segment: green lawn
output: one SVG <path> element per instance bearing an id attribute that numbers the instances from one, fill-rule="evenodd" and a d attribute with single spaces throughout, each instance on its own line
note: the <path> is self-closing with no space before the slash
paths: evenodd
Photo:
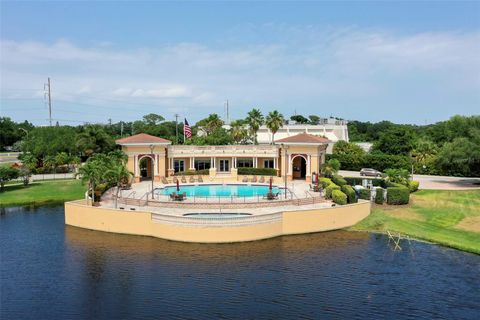
<path id="1" fill-rule="evenodd" d="M 480 190 L 462 191 L 421 190 L 411 195 L 411 203 L 406 206 L 374 206 L 370 216 L 350 229 L 380 232 L 393 231 L 416 238 L 463 250 L 480 254 Z"/>
<path id="2" fill-rule="evenodd" d="M 10 206 L 30 204 L 63 203 L 61 202 L 72 200 L 83 199 L 86 189 L 79 180 L 57 180 L 59 181 L 39 182 L 35 182 L 25 187 L 21 184 L 11 185 L 5 185 L 5 191 L 0 192 L 0 206 Z"/>

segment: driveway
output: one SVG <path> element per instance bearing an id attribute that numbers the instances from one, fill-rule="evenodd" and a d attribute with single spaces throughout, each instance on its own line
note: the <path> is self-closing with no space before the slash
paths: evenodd
<path id="1" fill-rule="evenodd" d="M 420 189 L 445 190 L 457 190 L 480 189 L 480 178 L 457 177 L 447 176 L 443 176 L 421 175 L 414 174 L 413 180 L 419 181 L 420 185 Z M 339 174 L 346 177 L 360 177 L 359 171 L 350 171 L 340 170 Z"/>

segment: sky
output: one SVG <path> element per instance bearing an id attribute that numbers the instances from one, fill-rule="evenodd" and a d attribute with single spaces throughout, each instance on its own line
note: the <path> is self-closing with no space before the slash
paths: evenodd
<path id="1" fill-rule="evenodd" d="M 467 115 L 480 114 L 480 1 L 463 2 L 433 1 L 346 1 L 334 2 L 316 1 L 302 2 L 274 1 L 262 2 L 232 1 L 147 2 L 81 1 L 0 1 L 0 115 L 19 121 L 27 120 L 39 125 L 48 124 L 48 109 L 44 95 L 44 83 L 51 77 L 52 118 L 62 124 L 101 123 L 136 120 L 149 113 L 157 113 L 172 121 L 176 114 L 192 123 L 214 112 L 223 117 L 228 99 L 231 119 L 242 118 L 255 106 L 265 114 L 276 109 L 288 117 L 294 114 L 342 117 L 349 120 L 372 121 L 389 120 L 396 123 L 427 124 L 445 120 L 456 114 Z"/>

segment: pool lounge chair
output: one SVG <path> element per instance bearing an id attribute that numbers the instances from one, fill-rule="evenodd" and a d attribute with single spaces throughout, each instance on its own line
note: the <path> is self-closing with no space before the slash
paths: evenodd
<path id="1" fill-rule="evenodd" d="M 187 181 L 185 177 L 186 176 L 182 176 L 181 178 L 181 182 L 183 183 L 187 183 Z"/>
<path id="2" fill-rule="evenodd" d="M 242 182 L 246 183 L 247 181 L 248 183 L 248 177 L 246 176 L 244 176 L 242 180 Z"/>
<path id="3" fill-rule="evenodd" d="M 194 176 L 190 176 L 189 178 L 189 182 L 192 183 L 196 182 L 195 181 Z"/>
<path id="4" fill-rule="evenodd" d="M 257 177 L 255 176 L 253 176 L 251 180 L 250 181 L 250 182 L 255 183 L 257 182 Z"/>
<path id="5" fill-rule="evenodd" d="M 164 184 L 169 184 L 169 181 L 165 178 L 167 177 L 162 176 L 161 178 L 161 182 Z"/>
<path id="6" fill-rule="evenodd" d="M 263 176 L 261 176 L 259 180 L 259 183 L 265 183 L 265 177 Z"/>
<path id="7" fill-rule="evenodd" d="M 201 183 L 203 183 L 203 180 L 202 176 L 198 175 L 197 181 Z"/>
<path id="8" fill-rule="evenodd" d="M 174 181 L 172 182 L 176 184 L 178 180 L 179 179 L 175 176 L 174 176 L 172 181 Z"/>

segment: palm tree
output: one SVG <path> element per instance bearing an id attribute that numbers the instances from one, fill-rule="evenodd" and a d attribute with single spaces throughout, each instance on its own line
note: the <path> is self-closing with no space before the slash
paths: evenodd
<path id="1" fill-rule="evenodd" d="M 115 183 L 116 187 L 115 202 L 115 208 L 117 208 L 118 198 L 119 191 L 121 186 L 130 182 L 130 179 L 133 175 L 133 173 L 127 170 L 125 166 L 122 164 L 118 164 L 112 168 L 107 171 L 106 174 L 107 175 L 109 180 Z"/>
<path id="2" fill-rule="evenodd" d="M 284 121 L 285 121 L 283 115 L 276 110 L 274 111 L 269 113 L 266 118 L 266 122 L 265 122 L 267 127 L 272 133 L 272 145 L 274 142 L 274 137 L 275 133 L 279 130 L 279 128 L 283 127 Z"/>
<path id="3" fill-rule="evenodd" d="M 230 127 L 231 125 L 230 132 L 232 139 L 238 144 L 244 142 L 248 134 L 248 133 L 242 120 L 236 120 L 231 122 Z"/>
<path id="4" fill-rule="evenodd" d="M 102 168 L 94 161 L 88 160 L 83 166 L 79 168 L 78 172 L 76 175 L 81 177 L 82 182 L 87 184 L 87 194 L 92 194 L 92 206 L 95 199 L 95 186 L 96 182 L 100 180 L 100 173 L 102 172 Z M 88 203 L 88 197 L 87 199 L 87 205 Z"/>
<path id="5" fill-rule="evenodd" d="M 248 123 L 249 127 L 254 139 L 254 143 L 258 145 L 257 137 L 257 133 L 260 127 L 264 122 L 264 118 L 260 110 L 253 108 L 247 115 L 246 122 Z"/>
<path id="6" fill-rule="evenodd" d="M 43 166 L 49 169 L 53 168 L 55 173 L 56 169 L 57 163 L 55 157 L 55 156 L 50 155 L 46 155 L 43 160 Z"/>
<path id="7" fill-rule="evenodd" d="M 321 172 L 323 175 L 324 176 L 329 178 L 333 177 L 337 173 L 340 168 L 340 162 L 336 159 L 330 159 L 328 162 L 324 163 L 321 167 Z"/>

